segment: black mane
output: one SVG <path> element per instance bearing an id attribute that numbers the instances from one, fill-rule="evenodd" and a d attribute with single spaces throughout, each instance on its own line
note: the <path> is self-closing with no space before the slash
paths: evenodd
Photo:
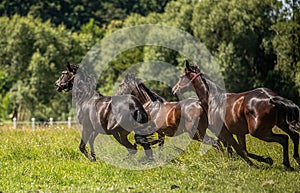
<path id="1" fill-rule="evenodd" d="M 128 74 L 125 79 L 125 81 L 128 85 L 131 81 L 134 83 L 135 87 L 141 95 L 144 95 L 142 91 L 143 91 L 150 97 L 151 101 L 158 101 L 162 103 L 166 101 L 163 97 L 159 96 L 158 94 L 153 91 L 152 91 L 143 83 L 141 79 L 137 78 L 136 78 L 134 74 Z"/>
<path id="2" fill-rule="evenodd" d="M 158 101 L 162 103 L 166 101 L 166 100 L 153 91 L 152 91 L 148 88 L 146 87 L 144 83 L 140 83 L 139 86 L 141 89 L 142 89 L 148 94 L 152 101 Z"/>
<path id="3" fill-rule="evenodd" d="M 96 91 L 96 78 L 91 75 L 88 74 L 84 69 L 85 68 L 80 67 L 79 69 L 78 67 L 76 74 L 73 87 L 73 94 L 75 98 L 79 103 L 89 99 L 95 95 L 95 94 L 99 96 L 103 96 L 102 94 Z"/>

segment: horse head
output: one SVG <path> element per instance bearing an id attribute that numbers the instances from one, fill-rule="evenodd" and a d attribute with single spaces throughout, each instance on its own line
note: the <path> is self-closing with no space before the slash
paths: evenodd
<path id="1" fill-rule="evenodd" d="M 56 82 L 55 83 L 56 88 L 57 86 L 57 91 L 60 92 L 63 90 L 68 91 L 72 89 L 74 81 L 74 78 L 78 68 L 78 65 L 74 64 L 71 64 L 67 63 L 66 70 L 62 71 L 61 75 L 60 76 Z"/>
<path id="2" fill-rule="evenodd" d="M 201 73 L 199 68 L 195 63 L 192 67 L 190 64 L 186 59 L 185 63 L 185 67 L 186 66 L 183 74 L 180 75 L 180 79 L 179 80 L 174 86 L 172 89 L 172 93 L 175 94 L 182 91 L 183 92 L 189 87 L 193 80 L 197 78 L 197 77 L 201 75 Z"/>

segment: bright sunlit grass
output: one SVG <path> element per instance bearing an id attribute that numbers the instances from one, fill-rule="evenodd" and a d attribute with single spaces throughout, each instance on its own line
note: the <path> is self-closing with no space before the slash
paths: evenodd
<path id="1" fill-rule="evenodd" d="M 78 149 L 80 134 L 76 128 L 70 129 L 62 127 L 43 129 L 39 127 L 35 130 L 27 129 L 12 129 L 0 128 L 0 192 L 108 192 L 300 192 L 300 181 L 299 169 L 292 157 L 292 145 L 290 145 L 290 160 L 292 165 L 297 170 L 293 172 L 286 172 L 282 165 L 282 148 L 277 144 L 263 142 L 248 136 L 247 143 L 249 151 L 261 155 L 273 157 L 274 162 L 273 166 L 255 162 L 260 168 L 256 169 L 248 166 L 243 160 L 236 156 L 230 158 L 214 149 L 210 149 L 203 156 L 200 151 L 200 143 L 194 141 L 180 154 L 166 163 L 160 162 L 170 155 L 163 152 L 174 150 L 167 140 L 165 149 L 161 152 L 155 151 L 154 155 L 156 160 L 154 164 L 162 165 L 155 167 L 140 163 L 144 155 L 140 147 L 138 153 L 134 158 L 123 160 L 127 153 L 125 148 L 118 145 L 111 146 L 103 135 L 96 139 L 97 161 L 92 163 L 87 160 Z M 115 152 L 121 155 L 115 161 L 111 156 Z M 124 162 L 121 168 L 117 166 L 120 162 Z M 134 170 L 123 167 L 138 167 Z M 106 144 L 108 148 L 103 148 Z"/>

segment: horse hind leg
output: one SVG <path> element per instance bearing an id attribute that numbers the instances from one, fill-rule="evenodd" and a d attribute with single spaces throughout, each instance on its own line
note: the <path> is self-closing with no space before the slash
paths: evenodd
<path id="1" fill-rule="evenodd" d="M 251 158 L 257 160 L 257 161 L 266 163 L 272 165 L 273 163 L 273 162 L 272 158 L 269 157 L 265 158 L 261 156 L 251 153 L 248 152 L 246 148 L 246 136 L 244 135 L 237 135 L 237 138 L 240 145 L 245 153 Z"/>
<path id="2" fill-rule="evenodd" d="M 252 134 L 252 135 L 264 141 L 269 142 L 276 142 L 282 145 L 283 149 L 283 164 L 286 168 L 287 169 L 292 171 L 294 170 L 293 166 L 292 168 L 289 161 L 288 148 L 288 136 L 283 134 L 276 134 L 271 131 L 268 135 L 264 134 L 265 135 L 256 133 Z"/>
<path id="3" fill-rule="evenodd" d="M 279 127 L 289 135 L 293 142 L 294 146 L 293 158 L 295 159 L 298 164 L 299 165 L 300 165 L 299 148 L 299 134 L 293 130 L 290 130 L 288 126 L 289 125 L 283 124 L 279 125 Z"/>

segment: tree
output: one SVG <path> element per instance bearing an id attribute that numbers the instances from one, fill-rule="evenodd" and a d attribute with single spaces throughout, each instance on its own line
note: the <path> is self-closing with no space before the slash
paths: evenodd
<path id="1" fill-rule="evenodd" d="M 195 6 L 193 21 L 192 23 L 195 36 L 201 39 L 216 58 L 221 62 L 220 64 L 223 70 L 223 74 L 226 84 L 231 91 L 240 91 L 249 89 L 256 87 L 265 85 L 265 79 L 270 71 L 272 71 L 275 65 L 276 55 L 274 54 L 271 42 L 274 36 L 274 32 L 269 28 L 275 23 L 278 10 L 278 6 L 277 2 L 269 0 L 265 1 L 259 1 L 255 0 L 247 1 L 238 1 L 234 0 L 226 1 L 209 1 L 203 0 Z M 231 84 L 233 83 L 239 83 L 240 84 Z"/>
<path id="2" fill-rule="evenodd" d="M 272 83 L 276 89 L 281 91 L 282 95 L 287 97 L 291 99 L 300 104 L 300 46 L 300 5 L 298 1 L 286 1 L 282 10 L 280 13 L 280 16 L 277 23 L 272 26 L 272 30 L 274 30 L 276 34 L 272 41 L 277 57 L 275 69 L 273 73 L 277 78 L 281 80 L 280 82 Z"/>
<path id="3" fill-rule="evenodd" d="M 44 23 L 39 19 L 35 19 L 32 17 L 21 17 L 16 15 L 10 19 L 6 17 L 0 18 L 1 34 L 1 46 L 2 50 L 0 54 L 0 65 L 5 77 L 6 81 L 2 88 L 4 88 L 2 96 L 9 96 L 11 105 L 6 105 L 7 109 L 2 110 L 14 114 L 20 120 L 27 120 L 34 116 L 38 119 L 43 120 L 50 116 L 57 119 L 62 119 L 63 114 L 71 111 L 71 95 L 60 95 L 55 91 L 54 82 L 59 76 L 68 61 L 80 61 L 89 47 L 92 41 L 90 35 L 72 33 L 63 26 L 54 27 L 49 21 Z M 1 99 L 9 100 L 5 97 Z"/>

